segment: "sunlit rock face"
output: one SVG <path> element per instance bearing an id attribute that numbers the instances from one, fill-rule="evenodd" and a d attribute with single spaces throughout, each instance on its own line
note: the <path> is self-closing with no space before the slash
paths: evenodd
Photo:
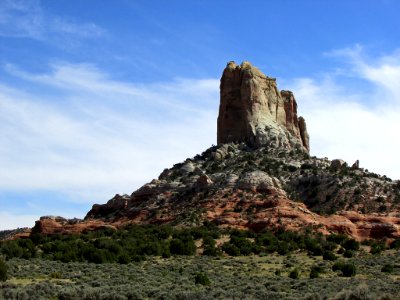
<path id="1" fill-rule="evenodd" d="M 250 146 L 255 147 L 259 147 L 265 145 L 275 147 L 280 147 L 292 149 L 303 149 L 308 152 L 309 150 L 309 138 L 304 119 L 297 116 L 297 104 L 292 92 L 288 91 L 279 91 L 276 83 L 276 79 L 267 76 L 248 62 L 243 62 L 240 66 L 233 62 L 229 62 L 223 72 L 220 85 L 220 105 L 217 127 L 217 140 L 218 144 L 234 142 L 244 142 Z"/>

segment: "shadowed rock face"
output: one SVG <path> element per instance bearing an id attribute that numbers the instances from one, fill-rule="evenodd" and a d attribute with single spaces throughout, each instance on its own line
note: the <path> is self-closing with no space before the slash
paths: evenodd
<path id="1" fill-rule="evenodd" d="M 239 66 L 233 62 L 229 62 L 222 75 L 220 87 L 220 104 L 218 120 L 217 139 L 218 144 L 234 142 L 244 142 L 253 147 L 257 147 L 265 145 L 293 149 L 303 149 L 309 152 L 309 138 L 304 119 L 297 117 L 297 104 L 292 92 L 288 91 L 279 91 L 276 84 L 276 80 L 265 75 L 259 70 L 248 62 L 244 62 Z"/>

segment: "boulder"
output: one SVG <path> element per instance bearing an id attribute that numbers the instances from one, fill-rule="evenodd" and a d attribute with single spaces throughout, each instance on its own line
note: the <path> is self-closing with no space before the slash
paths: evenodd
<path id="1" fill-rule="evenodd" d="M 181 174 L 184 175 L 191 173 L 195 170 L 196 166 L 190 161 L 188 161 L 183 164 L 183 165 L 180 169 Z"/>
<path id="2" fill-rule="evenodd" d="M 274 183 L 274 180 L 266 173 L 262 171 L 257 170 L 257 171 L 248 172 L 243 175 L 238 181 L 236 186 L 238 189 L 258 191 L 267 191 L 276 188 L 276 180 Z"/>
<path id="3" fill-rule="evenodd" d="M 213 184 L 213 182 L 206 174 L 202 174 L 204 175 L 199 176 L 197 180 L 196 186 L 198 190 L 200 190 L 204 189 Z"/>
<path id="4" fill-rule="evenodd" d="M 344 160 L 340 159 L 335 159 L 331 161 L 330 169 L 334 171 L 338 171 L 342 169 L 347 167 L 347 163 Z"/>
<path id="5" fill-rule="evenodd" d="M 359 160 L 356 160 L 352 166 L 351 168 L 354 169 L 359 169 Z"/>

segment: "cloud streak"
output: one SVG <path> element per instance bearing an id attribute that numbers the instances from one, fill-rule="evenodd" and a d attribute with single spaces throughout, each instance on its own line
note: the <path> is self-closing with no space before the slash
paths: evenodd
<path id="1" fill-rule="evenodd" d="M 3 0 L 0 5 L 0 36 L 15 38 L 27 38 L 44 41 L 69 37 L 80 38 L 94 38 L 106 35 L 106 30 L 93 23 L 81 23 L 56 16 L 43 10 L 40 1 L 36 0 Z"/>
<path id="2" fill-rule="evenodd" d="M 26 73 L 14 67 L 7 67 L 10 73 L 32 84 L 57 89 L 60 96 L 43 99 L 43 95 L 34 95 L 14 90 L 8 87 L 0 86 L 0 107 L 3 112 L 0 121 L 4 125 L 0 130 L 0 148 L 2 152 L 0 164 L 5 172 L 0 173 L 0 188 L 4 190 L 45 189 L 75 194 L 74 198 L 82 197 L 81 201 L 103 201 L 116 192 L 129 193 L 147 180 L 157 177 L 164 167 L 181 160 L 211 145 L 214 140 L 216 114 L 218 102 L 218 81 L 210 79 L 204 80 L 177 80 L 173 82 L 147 85 L 136 85 L 112 80 L 95 68 L 85 65 L 64 65 L 53 65 L 53 71 L 47 74 L 38 75 Z"/>
<path id="3" fill-rule="evenodd" d="M 328 74 L 321 79 L 303 78 L 295 79 L 290 83 L 300 103 L 299 107 L 306 117 L 311 138 L 312 153 L 318 156 L 327 156 L 331 158 L 342 158 L 352 164 L 356 159 L 360 159 L 362 167 L 378 173 L 387 175 L 395 179 L 400 179 L 400 160 L 398 160 L 398 149 L 400 149 L 400 140 L 396 138 L 397 132 L 400 127 L 400 88 L 398 84 L 400 77 L 400 56 L 396 54 L 375 59 L 366 57 L 361 47 L 357 47 L 331 52 L 330 55 L 345 60 L 347 67 L 340 72 Z M 350 78 L 363 81 L 362 85 L 365 89 L 358 89 L 338 83 L 346 82 Z"/>

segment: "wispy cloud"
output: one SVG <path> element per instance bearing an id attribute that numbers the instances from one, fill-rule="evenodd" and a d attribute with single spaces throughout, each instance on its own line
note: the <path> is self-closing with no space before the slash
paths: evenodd
<path id="1" fill-rule="evenodd" d="M 39 40 L 51 40 L 69 37 L 78 38 L 90 38 L 102 36 L 107 33 L 104 29 L 93 23 L 82 23 L 74 20 L 62 18 L 51 14 L 43 9 L 39 0 L 3 0 L 0 4 L 0 36 L 6 37 L 23 38 L 29 38 Z"/>
<path id="2" fill-rule="evenodd" d="M 6 67 L 10 73 L 32 84 L 42 86 L 42 92 L 48 88 L 57 89 L 57 97 L 29 94 L 4 86 L 0 86 L 0 107 L 2 112 L 0 121 L 3 125 L 0 129 L 0 164 L 5 172 L 0 172 L 0 190 L 26 190 L 39 189 L 52 190 L 70 194 L 71 198 L 89 202 L 104 201 L 117 192 L 129 193 L 147 181 L 158 176 L 162 169 L 186 158 L 211 145 L 215 139 L 215 125 L 218 102 L 218 80 L 212 79 L 200 80 L 180 79 L 173 82 L 139 85 L 112 80 L 109 76 L 92 66 L 83 65 L 60 64 L 52 66 L 52 71 L 46 74 L 31 74 L 12 66 Z"/>
<path id="3" fill-rule="evenodd" d="M 400 179 L 400 161 L 398 157 L 398 149 L 400 149 L 400 140 L 395 136 L 400 124 L 400 87 L 397 83 L 400 79 L 400 56 L 396 54 L 372 59 L 367 56 L 360 45 L 353 48 L 342 49 L 330 53 L 330 55 L 342 59 L 346 64 L 341 73 L 327 73 L 325 77 L 316 79 L 310 78 L 300 78 L 289 83 L 300 102 L 299 106 L 308 121 L 311 139 L 312 153 L 318 156 L 327 156 L 331 158 L 342 158 L 352 163 L 359 158 L 363 167 L 378 173 L 388 175 L 395 179 Z M 344 84 L 349 77 L 362 81 L 361 88 L 355 89 L 351 86 Z"/>

